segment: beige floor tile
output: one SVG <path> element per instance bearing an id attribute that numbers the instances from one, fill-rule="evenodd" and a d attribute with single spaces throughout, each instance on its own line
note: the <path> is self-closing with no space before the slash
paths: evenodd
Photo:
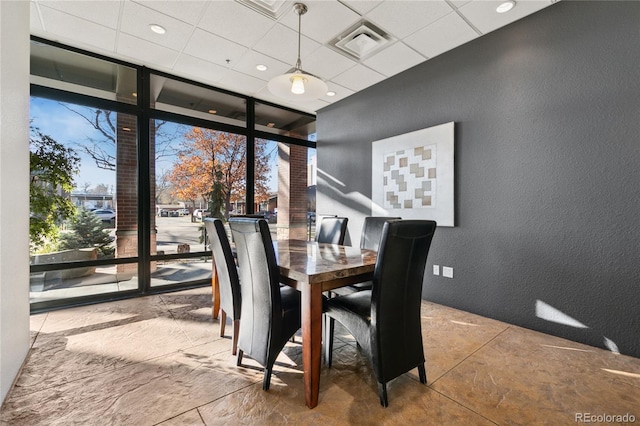
<path id="1" fill-rule="evenodd" d="M 177 416 L 173 418 L 158 424 L 158 426 L 206 426 L 199 413 L 198 410 L 192 410 Z"/>
<path id="2" fill-rule="evenodd" d="M 218 341 L 196 348 L 128 366 L 22 396 L 11 394 L 4 407 L 0 419 L 11 424 L 46 425 L 92 424 L 111 425 L 152 425 L 213 401 L 257 382 L 257 373 L 251 370 L 237 368 L 225 351 L 215 346 L 226 342 Z"/>
<path id="3" fill-rule="evenodd" d="M 621 414 L 631 413 L 640 420 L 640 360 L 517 327 L 512 326 L 506 331 L 433 384 L 433 388 L 499 424 L 574 424 L 576 413 Z"/>

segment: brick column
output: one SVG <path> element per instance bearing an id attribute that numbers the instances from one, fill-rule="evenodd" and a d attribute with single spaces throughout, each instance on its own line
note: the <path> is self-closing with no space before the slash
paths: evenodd
<path id="1" fill-rule="evenodd" d="M 307 239 L 307 214 L 308 194 L 307 171 L 307 147 L 278 143 L 278 200 L 277 233 L 277 239 Z"/>
<path id="2" fill-rule="evenodd" d="M 114 208 L 116 212 L 116 258 L 139 256 L 138 249 L 138 165 L 136 123 L 136 117 L 126 114 L 117 114 L 116 167 L 116 197 L 114 201 Z M 150 131 L 151 159 L 151 205 L 155 207 L 155 183 L 154 134 Z M 151 208 L 151 242 L 152 254 L 155 254 L 156 241 L 155 228 L 155 208 Z M 122 264 L 117 266 L 117 272 L 137 272 L 137 264 Z M 152 264 L 153 271 L 156 264 Z"/>

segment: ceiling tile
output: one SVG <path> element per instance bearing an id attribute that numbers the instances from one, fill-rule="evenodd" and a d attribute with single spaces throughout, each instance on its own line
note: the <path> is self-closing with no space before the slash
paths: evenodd
<path id="1" fill-rule="evenodd" d="M 132 0 L 135 2 L 147 8 L 152 9 L 163 14 L 177 19 L 189 24 L 194 25 L 198 24 L 203 14 L 203 10 L 207 7 L 207 2 L 200 0 Z"/>
<path id="2" fill-rule="evenodd" d="M 345 98 L 355 93 L 355 91 L 339 85 L 333 82 L 328 82 L 328 87 L 329 91 L 335 92 L 335 96 L 330 96 L 326 95 L 321 98 L 326 101 L 332 103 Z"/>
<path id="3" fill-rule="evenodd" d="M 397 42 L 381 51 L 372 57 L 362 62 L 367 66 L 383 74 L 388 77 L 396 74 L 414 66 L 426 60 L 427 59 L 401 42 Z"/>
<path id="4" fill-rule="evenodd" d="M 358 91 L 370 86 L 383 80 L 385 76 L 364 66 L 365 65 L 358 64 L 358 65 L 333 78 L 332 81 L 351 90 Z"/>
<path id="5" fill-rule="evenodd" d="M 235 71 L 230 71 L 220 80 L 218 84 L 224 87 L 233 88 L 237 91 L 237 88 L 242 88 L 241 94 L 252 95 L 267 85 L 266 81 Z"/>
<path id="6" fill-rule="evenodd" d="M 247 51 L 233 67 L 234 70 L 260 79 L 266 81 L 268 81 L 275 76 L 286 73 L 291 67 L 290 65 L 254 51 Z M 256 65 L 261 64 L 266 66 L 268 70 L 262 71 L 257 70 Z"/>
<path id="7" fill-rule="evenodd" d="M 465 43 L 479 36 L 457 13 L 452 13 L 405 39 L 404 42 L 410 47 L 416 50 L 426 57 L 431 58 Z"/>
<path id="8" fill-rule="evenodd" d="M 326 79 L 330 79 L 339 74 L 356 65 L 356 62 L 322 45 L 321 47 L 308 56 L 303 58 L 302 65 L 303 70 L 322 78 Z"/>
<path id="9" fill-rule="evenodd" d="M 187 77 L 201 81 L 204 83 L 215 83 L 224 77 L 227 72 L 229 72 L 229 68 L 217 65 L 189 55 L 182 53 L 178 58 L 173 68 L 177 72 L 181 75 Z"/>
<path id="10" fill-rule="evenodd" d="M 430 1 L 399 1 L 393 0 L 384 2 L 367 14 L 366 17 L 386 31 L 401 39 L 409 35 L 444 16 L 454 10 L 444 0 Z"/>
<path id="11" fill-rule="evenodd" d="M 517 1 L 515 7 L 507 13 L 497 13 L 496 9 L 503 1 L 484 0 L 486 1 L 472 1 L 458 9 L 469 21 L 473 25 L 484 34 L 490 32 L 546 7 L 551 4 L 551 0 L 537 0 Z"/>
<path id="12" fill-rule="evenodd" d="M 172 67 L 178 55 L 178 52 L 159 45 L 154 44 L 146 40 L 140 39 L 124 33 L 121 33 L 118 38 L 117 53 L 126 56 L 129 61 L 138 64 L 146 64 L 154 68 L 162 67 L 169 69 Z"/>
<path id="13" fill-rule="evenodd" d="M 275 21 L 252 10 L 234 1 L 212 1 L 206 10 L 199 24 L 199 27 L 209 32 L 248 47 L 252 46 L 257 42 L 275 25 Z"/>
<path id="14" fill-rule="evenodd" d="M 184 52 L 194 56 L 222 66 L 228 66 L 233 67 L 238 60 L 245 54 L 248 48 L 200 29 L 196 29 L 186 46 Z"/>
<path id="15" fill-rule="evenodd" d="M 342 3 L 346 5 L 361 15 L 364 15 L 383 2 L 379 0 L 338 0 Z"/>
<path id="16" fill-rule="evenodd" d="M 297 32 L 283 25 L 279 24 L 271 29 L 254 47 L 255 50 L 263 54 L 267 55 L 294 66 L 297 58 L 298 44 L 298 36 Z M 320 47 L 318 43 L 308 38 L 303 36 L 301 42 L 301 56 L 304 57 Z"/>
<path id="17" fill-rule="evenodd" d="M 72 1 L 40 1 L 39 4 L 75 16 L 113 29 L 117 29 L 121 3 L 120 1 L 105 1 L 101 0 L 95 1 L 84 0 Z"/>
<path id="18" fill-rule="evenodd" d="M 466 4 L 470 2 L 472 0 L 450 0 L 450 2 L 455 8 L 459 8 Z"/>
<path id="19" fill-rule="evenodd" d="M 121 31 L 156 44 L 160 44 L 170 49 L 181 51 L 193 30 L 193 26 L 184 22 L 138 4 L 131 2 L 126 2 L 124 8 L 121 25 L 120 27 Z M 157 24 L 163 26 L 166 30 L 165 34 L 157 34 L 150 30 L 149 24 Z"/>
<path id="20" fill-rule="evenodd" d="M 88 46 L 95 47 L 112 52 L 114 51 L 116 39 L 116 31 L 112 29 L 44 6 L 40 6 L 41 15 L 45 24 L 44 27 L 48 36 L 61 37 L 76 41 L 75 46 L 79 43 Z M 77 34 L 83 34 L 80 40 Z"/>
<path id="21" fill-rule="evenodd" d="M 301 18 L 301 30 L 302 34 L 322 44 L 326 43 L 345 30 L 355 24 L 361 19 L 360 15 L 339 2 L 331 1 L 307 1 L 306 3 L 308 10 Z M 280 22 L 297 32 L 298 30 L 298 15 L 292 10 L 282 17 Z"/>

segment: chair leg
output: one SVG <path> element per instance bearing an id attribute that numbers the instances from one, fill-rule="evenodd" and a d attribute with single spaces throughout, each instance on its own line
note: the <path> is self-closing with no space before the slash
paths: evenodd
<path id="1" fill-rule="evenodd" d="M 238 349 L 237 352 L 237 366 L 241 366 L 241 364 L 243 356 L 243 351 L 240 349 Z"/>
<path id="2" fill-rule="evenodd" d="M 324 349 L 325 361 L 327 367 L 331 367 L 332 363 L 332 353 L 334 332 L 335 320 L 328 315 L 324 315 L 325 319 Z"/>
<path id="3" fill-rule="evenodd" d="M 270 386 L 270 382 L 273 366 L 269 366 L 271 367 L 265 367 L 264 369 L 263 388 L 264 391 L 268 391 Z"/>
<path id="4" fill-rule="evenodd" d="M 425 363 L 418 365 L 419 378 L 421 383 L 424 384 L 428 383 L 427 382 L 426 372 L 425 367 Z"/>
<path id="5" fill-rule="evenodd" d="M 386 383 L 382 383 L 378 382 L 378 386 L 380 402 L 383 407 L 387 407 L 388 406 L 388 402 L 387 393 Z"/>
<path id="6" fill-rule="evenodd" d="M 237 346 L 239 331 L 240 321 L 239 319 L 237 320 L 233 320 L 233 327 L 232 348 L 232 355 L 236 355 L 237 351 Z"/>
<path id="7" fill-rule="evenodd" d="M 225 311 L 221 309 L 220 312 L 220 337 L 224 337 L 224 336 L 226 321 L 227 316 Z"/>

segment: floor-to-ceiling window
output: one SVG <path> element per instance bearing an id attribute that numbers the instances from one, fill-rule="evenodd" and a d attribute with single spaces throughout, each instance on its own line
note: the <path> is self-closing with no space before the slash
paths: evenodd
<path id="1" fill-rule="evenodd" d="M 293 224 L 308 220 L 312 213 L 310 167 L 315 149 L 315 117 L 172 76 L 34 38 L 31 55 L 31 278 L 31 304 L 34 311 L 102 300 L 209 283 L 211 276 L 211 256 L 202 219 L 213 216 L 226 220 L 229 216 L 267 211 L 269 222 L 287 229 Z M 283 210 L 283 199 L 294 207 L 284 207 L 287 220 L 278 220 L 278 212 Z M 283 186 L 282 169 L 288 174 Z M 297 194 L 291 197 L 290 185 Z"/>

